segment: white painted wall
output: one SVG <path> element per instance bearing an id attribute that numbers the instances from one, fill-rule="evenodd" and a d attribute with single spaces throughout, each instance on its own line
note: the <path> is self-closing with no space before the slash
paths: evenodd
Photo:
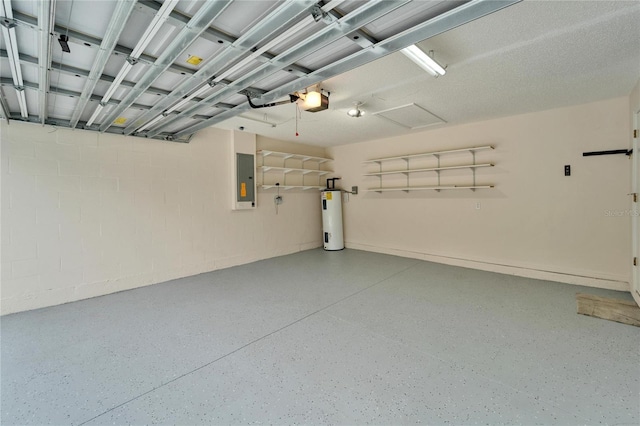
<path id="1" fill-rule="evenodd" d="M 630 220 L 625 214 L 629 207 L 630 177 L 629 158 L 623 155 L 592 157 L 582 157 L 582 152 L 626 148 L 629 142 L 629 97 L 623 97 L 594 103 L 415 133 L 411 135 L 329 148 L 327 152 L 335 158 L 335 171 L 345 189 L 358 184 L 361 194 L 351 197 L 344 207 L 346 246 L 525 276 L 600 287 L 629 290 Z M 364 189 L 378 185 L 377 177 L 363 177 L 362 173 L 373 168 L 361 164 L 364 160 L 389 156 L 483 145 L 495 145 L 495 151 L 478 153 L 478 162 L 494 162 L 496 167 L 478 170 L 478 183 L 494 183 L 496 188 L 474 192 L 458 191 L 368 194 Z M 443 178 L 464 180 L 464 172 L 443 172 Z M 461 165 L 470 158 L 460 156 L 447 160 Z M 572 165 L 572 176 L 564 177 L 564 164 Z"/>
<path id="2" fill-rule="evenodd" d="M 1 210 L 1 308 L 3 314 L 58 304 L 146 285 L 321 246 L 321 219 L 318 192 L 290 192 L 275 215 L 272 193 L 258 192 L 258 209 L 249 211 L 231 211 L 231 131 L 210 129 L 201 132 L 188 144 L 171 143 L 77 130 L 73 131 L 13 122 L 0 124 L 2 205 Z M 292 144 L 258 138 L 258 147 L 284 149 Z M 308 147 L 310 155 L 318 155 L 318 148 Z"/>

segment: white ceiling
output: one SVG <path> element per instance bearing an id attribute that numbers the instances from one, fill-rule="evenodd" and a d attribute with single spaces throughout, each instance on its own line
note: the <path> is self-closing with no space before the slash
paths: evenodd
<path id="1" fill-rule="evenodd" d="M 447 122 L 444 126 L 628 95 L 640 76 L 640 1 L 525 1 L 512 5 L 510 0 L 370 2 L 355 0 L 317 1 L 333 15 L 314 22 L 309 15 L 316 1 L 181 0 L 95 120 L 92 125 L 87 124 L 116 75 L 164 2 L 150 0 L 130 1 L 132 7 L 118 15 L 125 2 L 76 0 L 0 0 L 12 8 L 29 117 L 21 117 L 17 91 L 13 85 L 5 36 L 0 43 L 0 56 L 2 116 L 20 120 L 165 139 L 187 140 L 191 133 L 210 125 L 252 132 L 275 138 L 324 146 L 329 146 L 403 134 L 432 127 L 410 130 L 375 113 L 411 104 L 415 106 L 388 116 L 396 117 L 426 110 Z M 248 89 L 255 104 L 286 100 L 288 93 L 302 90 L 319 81 L 330 94 L 330 109 L 315 113 L 299 112 L 296 137 L 296 107 L 292 104 L 254 110 L 249 108 L 243 90 Z M 434 79 L 396 50 L 418 41 L 424 51 L 434 50 L 436 59 L 448 66 L 446 76 Z M 396 8 L 348 29 L 365 8 L 376 4 Z M 54 4 L 55 24 L 51 38 L 42 29 L 42 2 Z M 286 39 L 274 43 L 262 54 L 251 54 L 301 21 L 306 21 Z M 357 119 L 348 117 L 345 112 L 358 100 L 367 114 Z M 71 53 L 63 53 L 57 39 L 62 34 L 68 34 Z M 208 9 L 210 15 L 198 33 L 194 20 Z M 336 33 L 330 42 L 315 45 L 327 29 Z M 51 43 L 50 58 L 40 59 L 42 43 Z M 109 27 L 115 27 L 115 46 L 107 46 Z M 298 55 L 288 62 L 286 50 L 298 44 Z M 205 59 L 197 66 L 186 62 L 191 54 Z M 252 39 L 250 34 L 261 26 L 272 28 Z M 38 62 L 51 61 L 46 75 L 40 72 Z M 104 68 L 98 66 L 100 54 L 106 54 Z M 424 35 L 450 29 L 423 41 Z M 194 100 L 182 100 L 202 88 Z M 211 88 L 207 83 L 213 77 L 218 84 Z M 507 7 L 492 13 L 490 8 Z M 139 127 L 156 120 L 144 130 Z M 39 111 L 43 101 L 47 111 Z"/>
<path id="2" fill-rule="evenodd" d="M 294 108 L 289 104 L 264 111 L 252 111 L 220 124 L 224 129 L 244 126 L 246 130 L 274 138 L 323 146 L 339 145 L 399 135 L 433 128 L 590 102 L 629 94 L 640 77 L 640 1 L 524 1 L 418 44 L 425 51 L 434 50 L 436 59 L 448 66 L 446 75 L 438 78 L 431 77 L 399 52 L 323 82 L 323 87 L 331 92 L 329 110 L 316 113 L 302 112 L 298 125 L 299 137 L 295 136 Z M 411 103 L 419 105 L 448 122 L 414 130 L 407 129 L 371 113 Z M 351 118 L 345 113 L 357 101 L 364 102 L 362 108 L 367 114 L 360 118 Z M 241 117 L 255 118 L 278 124 L 274 127 Z"/>

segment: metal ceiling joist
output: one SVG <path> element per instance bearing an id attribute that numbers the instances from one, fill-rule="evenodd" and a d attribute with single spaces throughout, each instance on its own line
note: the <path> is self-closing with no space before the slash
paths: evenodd
<path id="1" fill-rule="evenodd" d="M 236 42 L 237 38 L 211 27 L 208 27 L 201 36 L 206 39 L 215 43 L 232 44 Z M 190 18 L 178 11 L 174 10 L 169 16 L 168 23 L 178 28 L 180 28 L 189 21 Z M 296 64 L 292 64 L 286 71 L 297 76 L 303 76 L 309 74 L 312 70 Z M 137 3 L 152 10 L 157 11 L 161 7 L 161 3 L 151 0 L 142 0 Z M 275 55 L 268 52 L 263 52 L 260 58 L 265 61 L 271 60 Z"/>
<path id="2" fill-rule="evenodd" d="M 155 136 L 178 120 L 193 116 L 196 112 L 205 106 L 213 105 L 217 102 L 248 88 L 252 84 L 277 72 L 292 63 L 338 40 L 348 34 L 406 4 L 409 0 L 404 1 L 384 2 L 366 2 L 357 9 L 341 19 L 330 24 L 277 56 L 271 61 L 261 65 L 247 73 L 230 85 L 205 98 L 203 105 L 196 105 L 187 109 L 175 117 L 164 121 L 160 126 L 147 133 L 149 137 Z"/>
<path id="3" fill-rule="evenodd" d="M 283 85 L 262 97 L 262 102 L 271 102 L 281 98 L 292 92 L 317 83 L 348 71 L 416 43 L 427 39 L 519 2 L 522 0 L 474 0 L 447 12 L 379 42 L 370 48 L 355 53 L 320 69 L 305 77 Z M 231 118 L 244 111 L 251 109 L 247 103 L 243 103 L 230 110 L 224 112 L 202 122 L 179 131 L 174 134 L 177 138 L 188 135 Z"/>
<path id="4" fill-rule="evenodd" d="M 81 93 L 79 92 L 53 86 L 50 86 L 50 94 L 68 96 L 68 97 L 79 98 L 81 97 Z M 39 91 L 39 84 L 34 82 L 24 81 L 24 88 L 30 90 Z M 10 79 L 4 78 L 0 78 L 0 85 L 5 86 L 10 86 Z M 151 107 L 144 105 L 134 104 L 131 108 L 144 109 L 148 109 Z M 92 95 L 90 101 L 100 102 L 101 97 L 97 95 Z M 108 104 L 116 105 L 120 102 L 116 100 L 110 100 Z"/>
<path id="5" fill-rule="evenodd" d="M 70 120 L 72 128 L 75 128 L 96 86 L 109 58 L 113 51 L 122 32 L 125 28 L 129 18 L 135 6 L 135 1 L 131 0 L 122 0 L 117 3 L 116 8 L 110 22 L 103 40 L 100 45 L 100 49 L 93 63 L 93 65 L 84 87 L 79 101 Z"/>
<path id="6" fill-rule="evenodd" d="M 89 71 L 53 61 L 51 64 L 51 70 L 53 70 L 78 77 L 89 77 Z M 20 53 L 19 58 L 21 63 L 33 66 L 38 66 L 38 59 L 34 57 Z M 146 94 L 160 96 L 166 96 L 172 92 L 167 90 L 151 86 L 147 89 Z M 114 77 L 103 73 L 100 77 L 100 81 L 110 83 L 114 81 Z M 134 87 L 135 83 L 124 79 L 120 84 L 125 87 Z M 252 93 L 263 94 L 267 92 L 266 90 L 251 88 Z M 218 104 L 219 108 L 228 109 L 233 107 L 236 105 L 226 104 Z M 0 57 L 8 58 L 8 53 L 4 50 L 0 48 Z M 192 100 L 194 102 L 199 102 L 204 99 L 195 96 Z M 223 84 L 229 84 L 229 81 L 224 81 Z"/>
<path id="7" fill-rule="evenodd" d="M 216 19 L 230 4 L 232 0 L 217 0 L 204 3 L 195 15 L 173 40 L 170 44 L 158 58 L 151 68 L 143 75 L 134 87 L 123 100 L 121 104 L 105 117 L 99 131 L 103 132 L 113 124 L 114 119 L 127 109 L 139 96 L 143 94 L 160 75 L 168 69 L 184 50 L 208 28 L 212 21 Z"/>
<path id="8" fill-rule="evenodd" d="M 173 142 L 184 143 L 188 143 L 193 136 L 191 135 L 181 138 L 175 138 L 171 135 L 162 135 L 153 139 L 164 141 L 169 140 Z M 48 125 L 65 128 L 71 128 L 69 120 L 48 118 L 45 123 L 45 125 Z M 17 114 L 11 114 L 10 119 L 20 121 L 34 123 L 39 123 L 39 117 L 37 116 L 30 115 L 26 118 L 22 118 Z M 109 129 L 104 133 L 116 134 L 121 135 L 120 129 L 117 128 L 113 129 Z M 82 127 L 85 123 L 80 121 L 79 125 Z"/>
<path id="9" fill-rule="evenodd" d="M 51 70 L 79 77 L 88 77 L 90 72 L 91 71 L 52 61 L 51 64 Z M 39 61 L 38 58 L 21 53 L 19 56 L 20 62 L 23 64 L 34 66 L 38 66 Z M 148 94 L 165 96 L 169 94 L 170 91 L 154 87 L 150 87 L 147 91 Z M 113 76 L 102 74 L 99 80 L 110 83 L 114 80 Z M 123 79 L 122 85 L 128 87 L 132 87 L 136 84 L 134 83 Z M 0 58 L 4 57 L 8 57 L 8 53 L 4 50 L 0 48 Z"/>
<path id="10" fill-rule="evenodd" d="M 82 93 L 53 86 L 50 89 L 50 94 L 56 95 L 67 96 L 77 98 L 81 96 Z M 24 85 L 25 89 L 38 91 L 40 86 L 36 83 L 24 81 Z M 0 86 L 8 86 L 12 87 L 12 79 L 2 77 L 0 80 Z M 131 107 L 132 109 L 149 110 L 151 107 L 147 105 L 133 104 Z M 92 95 L 90 102 L 101 102 L 101 97 L 97 95 Z M 105 104 L 113 105 L 117 105 L 121 102 L 112 98 Z M 220 109 L 229 109 L 235 106 L 226 104 L 217 106 Z M 199 115 L 193 118 L 202 120 L 212 118 L 209 116 Z M 115 129 L 114 133 L 122 134 L 121 129 Z M 83 124 L 82 128 L 90 128 Z M 10 115 L 8 108 L 7 109 L 7 115 Z"/>
<path id="11" fill-rule="evenodd" d="M 2 20 L 1 29 L 7 50 L 11 73 L 20 107 L 21 117 L 28 118 L 28 112 L 25 93 L 24 92 L 22 72 L 19 60 L 19 53 L 13 19 L 13 9 L 11 4 L 11 0 L 0 0 L 0 11 L 5 19 Z"/>
<path id="12" fill-rule="evenodd" d="M 7 124 L 9 124 L 10 110 L 5 98 L 3 90 L 0 87 L 0 109 L 2 113 L 2 117 L 4 118 Z"/>
<path id="13" fill-rule="evenodd" d="M 70 40 L 75 40 L 84 43 L 88 48 L 98 49 L 101 44 L 102 40 L 93 36 L 56 24 L 53 31 L 58 34 L 64 34 L 69 36 Z M 17 23 L 24 26 L 37 29 L 37 18 L 20 12 L 15 12 L 15 18 Z M 182 75 L 190 75 L 194 73 L 193 69 L 174 64 L 167 70 Z M 128 58 L 134 49 L 120 45 L 116 45 L 113 51 L 115 55 L 123 55 Z M 149 65 L 153 64 L 158 58 L 143 53 L 139 58 L 139 62 Z"/>
<path id="14" fill-rule="evenodd" d="M 357 29 L 357 30 L 348 35 L 348 37 L 362 48 L 367 48 L 379 41 L 362 29 Z M 341 19 L 345 15 L 337 9 L 333 9 L 327 13 L 329 13 L 337 19 Z"/>
<path id="15" fill-rule="evenodd" d="M 40 33 L 39 48 L 39 102 L 39 110 L 41 122 L 44 126 L 47 114 L 47 96 L 49 88 L 49 69 L 51 62 L 51 30 L 54 24 L 55 14 L 55 0 L 42 0 L 39 4 L 39 13 L 38 20 Z"/>
<path id="16" fill-rule="evenodd" d="M 207 80 L 211 78 L 214 72 L 221 70 L 241 59 L 248 52 L 259 44 L 273 36 L 278 30 L 291 24 L 292 21 L 297 19 L 314 5 L 315 0 L 289 0 L 281 5 L 275 10 L 232 43 L 226 46 L 222 52 L 218 54 L 199 69 L 191 79 L 185 79 L 172 91 L 170 95 L 164 98 L 149 111 L 135 121 L 125 129 L 124 133 L 129 135 L 142 126 L 162 113 L 168 107 L 184 98 L 199 86 L 207 84 Z"/>

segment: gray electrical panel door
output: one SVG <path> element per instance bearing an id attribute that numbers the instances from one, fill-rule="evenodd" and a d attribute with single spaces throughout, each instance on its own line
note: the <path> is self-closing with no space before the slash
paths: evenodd
<path id="1" fill-rule="evenodd" d="M 254 155 L 248 154 L 236 153 L 237 169 L 237 202 L 251 202 L 253 206 L 255 204 L 254 177 Z"/>

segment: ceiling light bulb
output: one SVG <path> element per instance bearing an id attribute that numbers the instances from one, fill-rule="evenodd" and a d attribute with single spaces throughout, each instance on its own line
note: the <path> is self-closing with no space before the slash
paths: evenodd
<path id="1" fill-rule="evenodd" d="M 362 102 L 356 102 L 354 108 L 350 109 L 347 113 L 350 117 L 358 118 L 364 115 L 366 113 L 358 108 L 362 105 Z"/>
<path id="2" fill-rule="evenodd" d="M 348 111 L 347 114 L 351 117 L 359 118 L 360 117 L 365 113 L 356 107 Z"/>
<path id="3" fill-rule="evenodd" d="M 307 93 L 304 101 L 306 109 L 307 108 L 313 108 L 318 107 L 321 105 L 322 101 L 320 92 L 313 91 Z"/>

